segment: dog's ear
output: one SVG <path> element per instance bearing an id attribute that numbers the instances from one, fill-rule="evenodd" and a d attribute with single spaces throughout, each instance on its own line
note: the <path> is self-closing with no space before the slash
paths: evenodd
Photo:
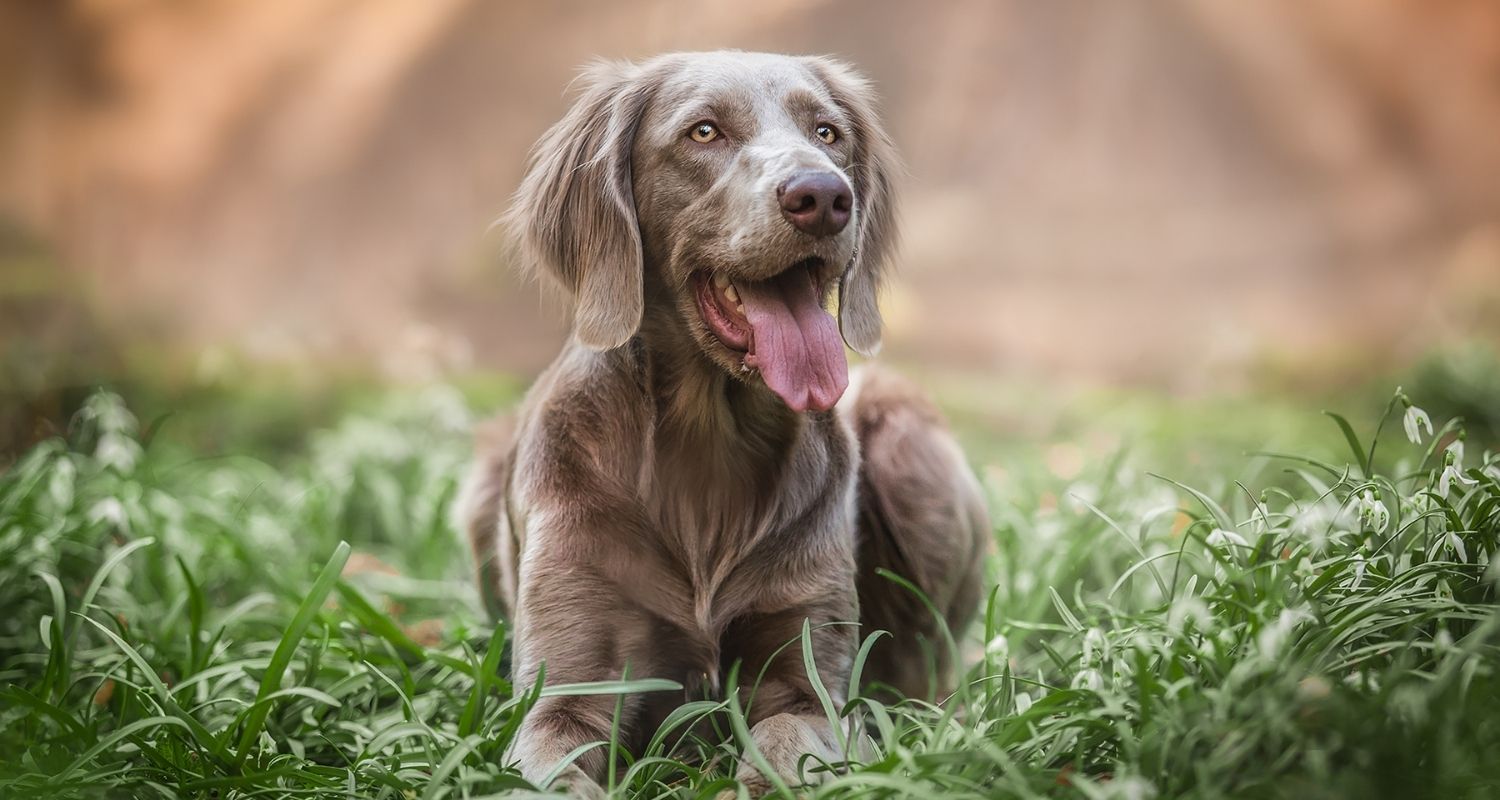
<path id="1" fill-rule="evenodd" d="M 812 58 L 809 63 L 826 86 L 833 100 L 847 116 L 854 149 L 850 170 L 856 200 L 857 252 L 841 278 L 839 300 L 839 321 L 844 340 L 853 350 L 867 356 L 875 354 L 880 349 L 882 328 L 877 296 L 887 264 L 896 244 L 896 213 L 893 182 L 901 167 L 892 142 L 880 123 L 873 90 L 868 81 L 851 67 L 832 59 Z"/>
<path id="2" fill-rule="evenodd" d="M 635 136 L 652 90 L 641 69 L 630 63 L 598 62 L 582 74 L 582 92 L 566 115 L 537 142 L 526 174 L 506 218 L 530 268 L 551 277 L 574 298 L 574 334 L 580 342 L 594 349 L 610 349 L 626 343 L 640 328 L 643 311 L 643 255 L 632 187 L 631 155 Z"/>

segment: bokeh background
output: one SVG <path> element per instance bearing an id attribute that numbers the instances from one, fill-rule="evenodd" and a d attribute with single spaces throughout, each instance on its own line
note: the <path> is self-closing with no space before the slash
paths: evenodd
<path id="1" fill-rule="evenodd" d="M 255 382 L 259 401 L 311 413 L 328 385 L 344 381 L 416 383 L 487 376 L 520 387 L 556 354 L 566 317 L 511 271 L 491 226 L 518 181 L 528 147 L 565 106 L 567 84 L 588 59 L 723 47 L 834 54 L 859 65 L 878 85 L 890 130 L 907 161 L 901 267 L 886 296 L 889 358 L 923 374 L 960 418 L 999 433 L 1033 431 L 1084 392 L 1149 392 L 1168 401 L 1265 393 L 1302 397 L 1396 383 L 1439 369 L 1475 415 L 1500 414 L 1493 346 L 1500 336 L 1500 6 L 1491 0 L 1168 0 L 1102 3 L 1077 0 L 902 2 L 891 0 L 504 3 L 481 0 L 5 1 L 0 17 L 0 455 L 55 433 L 93 384 L 126 386 L 177 412 L 208 387 Z"/>

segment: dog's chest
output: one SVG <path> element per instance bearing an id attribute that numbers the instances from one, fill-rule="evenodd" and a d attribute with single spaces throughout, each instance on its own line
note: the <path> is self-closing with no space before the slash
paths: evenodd
<path id="1" fill-rule="evenodd" d="M 742 592 L 736 591 L 744 573 L 769 555 L 760 551 L 760 545 L 768 538 L 776 537 L 784 528 L 777 516 L 730 492 L 665 493 L 655 515 L 659 532 L 684 583 L 692 593 L 690 600 L 696 630 L 703 635 L 716 635 L 731 616 L 740 610 Z"/>
<path id="2" fill-rule="evenodd" d="M 838 500 L 823 493 L 796 492 L 775 484 L 756 487 L 730 486 L 698 486 L 661 486 L 649 504 L 664 550 L 672 555 L 669 560 L 688 596 L 682 599 L 690 610 L 690 635 L 705 641 L 715 641 L 735 618 L 749 612 L 763 611 L 784 593 L 779 584 L 790 575 L 784 564 L 806 559 L 802 550 L 817 541 L 806 529 L 811 518 L 821 517 L 813 506 Z"/>
<path id="3" fill-rule="evenodd" d="M 848 440 L 821 423 L 802 425 L 770 447 L 764 438 L 757 445 L 721 440 L 698 452 L 662 443 L 648 449 L 648 463 L 643 466 L 640 496 L 680 592 L 671 620 L 696 651 L 716 665 L 724 633 L 741 618 L 787 611 L 803 595 L 798 587 L 810 584 L 808 572 L 838 571 L 837 564 L 826 563 L 830 540 L 852 537 L 853 461 L 848 452 Z"/>

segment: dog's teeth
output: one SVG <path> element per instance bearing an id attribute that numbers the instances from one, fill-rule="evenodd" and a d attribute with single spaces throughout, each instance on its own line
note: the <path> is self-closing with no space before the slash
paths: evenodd
<path id="1" fill-rule="evenodd" d="M 729 285 L 729 279 L 724 274 L 715 274 L 713 277 L 713 282 L 716 287 L 722 290 Z"/>
<path id="2" fill-rule="evenodd" d="M 729 301 L 738 305 L 739 303 L 739 297 L 736 288 L 732 284 L 722 288 L 725 296 Z"/>
<path id="3" fill-rule="evenodd" d="M 735 309 L 739 315 L 744 316 L 744 312 L 745 313 L 743 304 L 737 303 L 736 302 Z"/>

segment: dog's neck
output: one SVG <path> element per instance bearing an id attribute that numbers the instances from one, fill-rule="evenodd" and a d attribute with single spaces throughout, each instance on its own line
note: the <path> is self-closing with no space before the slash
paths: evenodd
<path id="1" fill-rule="evenodd" d="M 643 355 L 645 384 L 656 405 L 655 439 L 660 455 L 676 458 L 687 457 L 716 472 L 722 469 L 741 476 L 774 474 L 789 454 L 806 422 L 759 382 L 740 380 L 731 376 L 701 351 L 677 315 L 647 315 L 667 323 L 644 326 L 638 338 Z"/>

